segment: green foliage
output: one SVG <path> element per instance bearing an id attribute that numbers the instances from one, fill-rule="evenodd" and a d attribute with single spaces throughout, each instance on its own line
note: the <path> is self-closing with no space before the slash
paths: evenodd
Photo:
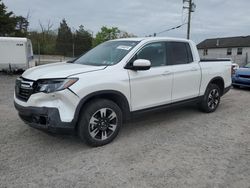
<path id="1" fill-rule="evenodd" d="M 7 9 L 7 8 L 1 0 L 0 1 L 0 36 L 10 36 L 23 37 L 27 35 L 27 31 L 28 29 L 29 23 L 27 19 L 21 16 L 15 16 L 13 12 L 12 11 L 8 12 Z"/>
<path id="2" fill-rule="evenodd" d="M 32 31 L 31 33 L 30 31 L 28 38 L 31 39 L 33 47 L 34 54 L 43 54 L 50 55 L 57 54 L 56 49 L 56 43 L 57 35 L 55 32 L 51 31 L 42 32 Z"/>
<path id="3" fill-rule="evenodd" d="M 105 26 L 104 25 L 98 33 L 97 33 L 95 38 L 93 42 L 93 46 L 96 46 L 106 41 L 119 38 L 127 38 L 136 37 L 136 36 L 125 31 L 122 31 L 116 27 L 113 27 L 109 28 Z"/>
<path id="4" fill-rule="evenodd" d="M 68 26 L 65 19 L 63 19 L 58 30 L 58 34 L 56 42 L 56 49 L 59 54 L 66 56 L 72 56 L 73 47 L 73 43 L 72 38 L 73 38 L 71 30 Z"/>
<path id="5" fill-rule="evenodd" d="M 7 10 L 7 8 L 1 0 L 0 1 L 0 36 L 4 36 L 9 35 L 13 33 L 14 33 L 16 24 L 16 22 L 15 18 L 14 13 L 10 11 L 9 13 Z"/>
<path id="6" fill-rule="evenodd" d="M 0 0 L 0 36 L 26 37 L 31 39 L 33 46 L 33 50 L 35 54 L 54 54 L 68 56 L 78 56 L 90 50 L 92 46 L 96 46 L 101 43 L 111 39 L 122 38 L 134 37 L 135 36 L 126 32 L 122 31 L 116 27 L 111 27 L 111 28 L 104 26 L 101 29 L 96 35 L 96 36 L 93 40 L 93 33 L 91 33 L 82 26 L 84 25 L 80 25 L 78 30 L 73 35 L 70 28 L 67 24 L 65 19 L 63 19 L 58 29 L 58 33 L 51 30 L 53 25 L 49 20 L 47 27 L 46 27 L 39 22 L 41 27 L 41 32 L 36 31 L 28 32 L 28 28 L 29 24 L 28 18 L 21 16 L 16 16 L 12 11 L 8 11 L 2 0 Z"/>
<path id="7" fill-rule="evenodd" d="M 82 54 L 85 53 L 91 49 L 92 47 L 92 37 L 91 33 L 90 33 L 86 30 L 85 30 L 83 25 L 80 25 L 78 30 L 76 30 L 76 33 L 74 35 L 74 44 L 75 54 L 73 55 L 78 56 Z"/>
<path id="8" fill-rule="evenodd" d="M 93 39 L 92 33 L 85 29 L 83 25 L 80 25 L 76 32 L 72 34 L 70 29 L 67 25 L 66 21 L 63 20 L 58 31 L 58 35 L 55 31 L 51 31 L 52 24 L 49 22 L 47 28 L 40 23 L 42 31 L 37 33 L 37 31 L 29 32 L 28 38 L 30 38 L 32 42 L 33 46 L 33 50 L 35 54 L 39 54 L 39 48 L 40 50 L 40 54 L 56 55 L 73 56 L 73 49 L 74 51 L 74 56 L 78 56 L 89 51 L 92 47 L 93 42 L 95 42 L 94 46 L 95 46 L 103 42 L 111 39 L 120 38 L 124 38 L 135 37 L 135 35 L 128 33 L 124 31 L 121 31 L 117 28 L 112 28 L 102 27 L 102 31 L 98 32 L 95 39 Z"/>
<path id="9" fill-rule="evenodd" d="M 104 25 L 98 33 L 97 33 L 95 38 L 93 42 L 93 46 L 97 46 L 97 45 L 109 40 L 119 38 L 120 33 L 121 31 L 116 27 L 109 28 L 105 26 Z"/>
<path id="10" fill-rule="evenodd" d="M 138 37 L 136 35 L 129 33 L 125 31 L 121 31 L 120 34 L 119 38 L 125 38 Z"/>
<path id="11" fill-rule="evenodd" d="M 29 23 L 27 19 L 21 16 L 16 16 L 18 17 L 15 17 L 16 22 L 15 35 L 16 36 L 20 37 L 24 37 L 27 36 L 28 29 Z"/>

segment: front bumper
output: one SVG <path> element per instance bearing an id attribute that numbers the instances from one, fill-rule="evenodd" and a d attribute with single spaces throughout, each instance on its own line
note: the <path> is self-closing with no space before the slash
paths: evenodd
<path id="1" fill-rule="evenodd" d="M 250 87 L 250 79 L 246 78 L 242 78 L 234 76 L 233 78 L 232 76 L 232 85 L 241 86 L 246 87 Z"/>
<path id="2" fill-rule="evenodd" d="M 250 89 L 250 83 L 249 85 L 241 83 L 234 83 L 231 85 L 236 86 L 249 87 Z"/>
<path id="3" fill-rule="evenodd" d="M 49 107 L 25 107 L 20 105 L 15 102 L 14 101 L 15 108 L 16 108 L 21 119 L 26 123 L 32 127 L 42 130 L 53 132 L 74 133 L 75 127 L 75 123 L 72 119 L 72 122 L 65 122 L 61 121 L 59 113 L 59 111 L 57 108 Z"/>

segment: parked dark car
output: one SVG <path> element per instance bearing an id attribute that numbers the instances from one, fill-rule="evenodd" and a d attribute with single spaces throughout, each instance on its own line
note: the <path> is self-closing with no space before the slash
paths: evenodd
<path id="1" fill-rule="evenodd" d="M 250 63 L 247 64 L 243 67 L 237 69 L 233 72 L 232 79 L 232 83 L 233 87 L 234 87 L 238 88 L 242 86 L 243 87 L 249 87 L 250 89 Z"/>

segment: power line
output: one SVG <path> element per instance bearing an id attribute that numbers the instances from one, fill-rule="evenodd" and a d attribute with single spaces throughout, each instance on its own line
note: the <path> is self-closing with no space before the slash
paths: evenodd
<path id="1" fill-rule="evenodd" d="M 182 17 L 181 15 L 182 19 L 181 17 L 182 21 L 182 24 L 178 25 L 174 27 L 172 27 L 168 29 L 166 29 L 162 31 L 155 33 L 153 35 L 154 36 L 158 35 L 162 33 L 177 29 L 187 24 L 186 20 L 188 16 L 188 15 L 183 19 L 184 14 L 183 16 L 184 8 L 183 6 L 182 13 Z M 183 3 L 186 3 L 184 2 L 189 0 L 184 0 L 183 0 Z M 151 35 L 149 35 L 149 36 L 153 36 Z M 193 0 L 190 0 L 191 1 Z"/>
<path id="2" fill-rule="evenodd" d="M 177 26 L 161 31 L 157 33 L 154 33 L 153 36 L 159 35 L 159 34 L 173 30 L 177 29 L 187 24 L 188 25 L 187 28 L 187 39 L 191 38 L 190 37 L 190 33 L 191 21 L 191 13 L 195 11 L 196 6 L 195 3 L 192 2 L 192 0 L 183 0 L 183 4 L 184 4 L 182 11 L 182 22 L 185 22 Z M 183 11 L 184 9 L 188 9 L 188 13 L 187 18 L 186 16 L 183 21 Z M 185 6 L 185 3 L 187 3 L 189 4 Z M 186 23 L 186 19 L 188 18 L 188 20 Z M 153 35 L 148 35 L 151 36 Z"/>
<path id="3" fill-rule="evenodd" d="M 157 33 L 154 33 L 154 36 L 158 35 L 162 33 L 167 32 L 172 30 L 177 29 L 187 24 L 188 23 L 184 23 L 177 26 L 173 27 L 172 27 L 168 29 L 161 31 Z"/>

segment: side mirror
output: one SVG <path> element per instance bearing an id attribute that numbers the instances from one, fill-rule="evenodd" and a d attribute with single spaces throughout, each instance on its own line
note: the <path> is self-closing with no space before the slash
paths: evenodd
<path id="1" fill-rule="evenodd" d="M 151 62 L 149 60 L 143 59 L 138 59 L 134 61 L 132 66 L 131 69 L 134 70 L 149 70 L 151 66 Z"/>

